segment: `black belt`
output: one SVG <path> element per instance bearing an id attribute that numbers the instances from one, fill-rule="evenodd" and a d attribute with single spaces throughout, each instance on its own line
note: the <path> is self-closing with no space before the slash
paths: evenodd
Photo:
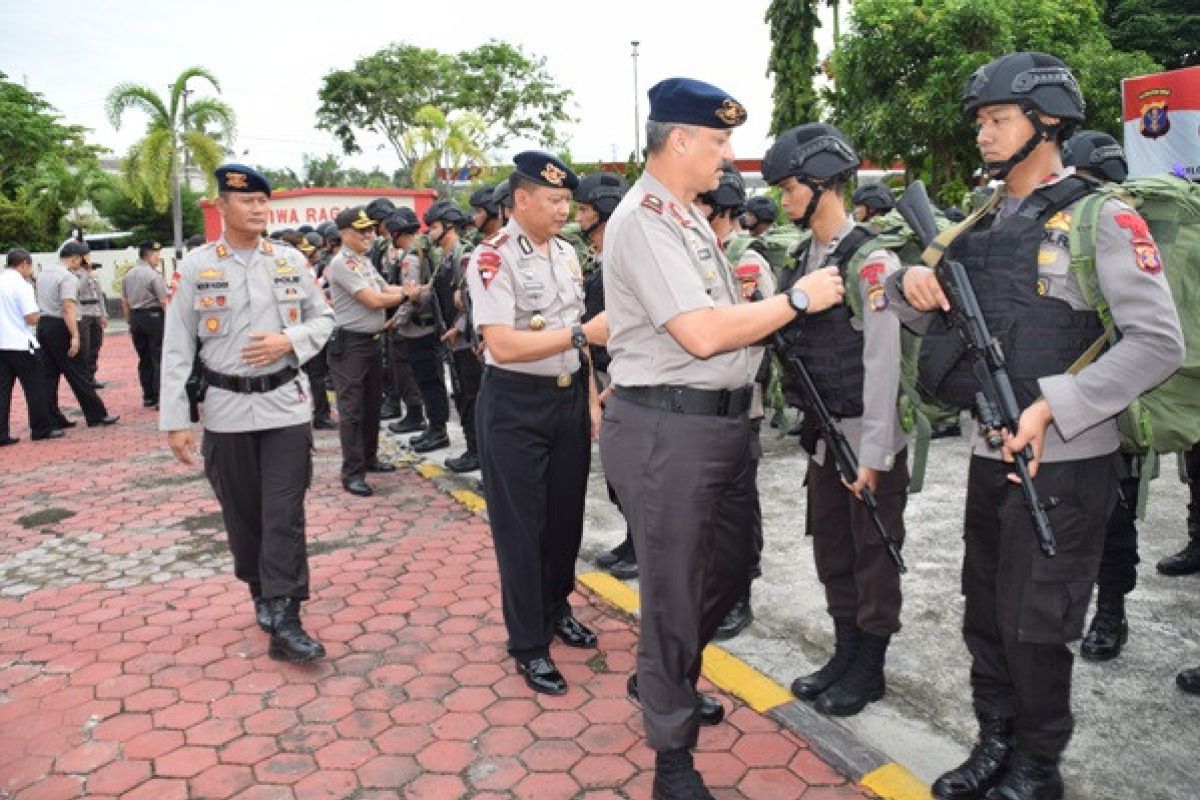
<path id="1" fill-rule="evenodd" d="M 298 370 L 290 366 L 270 374 L 254 376 L 234 376 L 216 372 L 205 366 L 203 372 L 207 383 L 211 386 L 243 394 L 266 393 L 274 390 L 294 379 L 298 374 Z"/>
<path id="2" fill-rule="evenodd" d="M 550 376 L 536 375 L 509 370 L 490 365 L 484 367 L 484 375 L 496 379 L 506 382 L 541 388 L 558 389 L 567 389 L 577 385 L 584 374 L 583 370 L 579 369 L 571 373 L 564 372 L 557 376 Z"/>
<path id="3" fill-rule="evenodd" d="M 615 393 L 619 398 L 643 406 L 675 413 L 729 417 L 739 416 L 748 412 L 752 397 L 752 386 L 748 385 L 734 390 L 708 390 L 682 386 L 655 385 L 653 386 L 615 387 Z"/>
<path id="4" fill-rule="evenodd" d="M 371 340 L 380 340 L 382 336 L 382 332 L 368 333 L 355 331 L 343 328 L 339 328 L 339 334 L 348 339 Z"/>
<path id="5" fill-rule="evenodd" d="M 161 307 L 147 307 L 145 308 L 134 308 L 130 310 L 135 313 L 161 314 L 163 310 Z"/>
<path id="6" fill-rule="evenodd" d="M 101 302 L 98 298 L 94 300 L 80 300 L 81 305 L 97 305 Z"/>

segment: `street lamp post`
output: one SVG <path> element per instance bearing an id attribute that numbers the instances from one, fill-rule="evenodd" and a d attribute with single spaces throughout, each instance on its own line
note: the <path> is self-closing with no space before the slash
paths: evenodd
<path id="1" fill-rule="evenodd" d="M 639 105 L 639 95 L 637 69 L 637 64 L 639 40 L 631 40 L 633 71 L 634 109 L 634 121 L 635 143 L 633 157 L 634 163 L 641 163 Z"/>

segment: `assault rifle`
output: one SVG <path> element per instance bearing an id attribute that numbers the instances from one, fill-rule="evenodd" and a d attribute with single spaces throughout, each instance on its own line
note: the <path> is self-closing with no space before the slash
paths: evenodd
<path id="1" fill-rule="evenodd" d="M 950 303 L 949 319 L 961 336 L 966 349 L 964 356 L 970 359 L 971 368 L 979 387 L 975 394 L 974 411 L 980 430 L 989 448 L 995 450 L 1003 445 L 1002 428 L 1014 434 L 1018 428 L 1020 411 L 1006 367 L 1005 358 L 1000 342 L 990 334 L 966 271 L 962 264 L 947 258 L 943 251 L 934 268 L 940 284 Z M 1047 558 L 1056 555 L 1056 543 L 1045 509 L 1038 496 L 1029 471 L 1029 464 L 1033 457 L 1032 447 L 1028 445 L 1013 457 L 1025 501 L 1031 515 L 1040 548 Z M 896 204 L 896 208 L 926 248 L 933 244 L 938 232 L 927 193 L 921 180 L 910 185 Z"/>
<path id="2" fill-rule="evenodd" d="M 806 400 L 806 414 L 810 411 L 815 414 L 818 428 L 827 445 L 827 456 L 833 456 L 838 471 L 845 482 L 852 485 L 858 480 L 858 460 L 845 435 L 820 396 L 810 374 L 800 358 L 789 347 L 782 334 L 776 331 L 771 339 L 784 368 L 799 385 Z M 907 571 L 897 543 L 888 532 L 881 518 L 877 499 L 869 486 L 863 486 L 859 495 L 867 510 L 870 517 L 899 573 L 903 575 Z"/>

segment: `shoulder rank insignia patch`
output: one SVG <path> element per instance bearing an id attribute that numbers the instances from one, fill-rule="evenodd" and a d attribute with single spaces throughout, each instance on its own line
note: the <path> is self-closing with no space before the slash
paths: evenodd
<path id="1" fill-rule="evenodd" d="M 534 252 L 534 247 L 526 235 L 522 234 L 517 237 L 517 242 L 522 252 L 526 255 L 532 255 Z"/>
<path id="2" fill-rule="evenodd" d="M 669 205 L 669 210 L 676 221 L 682 226 L 686 228 L 692 228 L 692 221 L 686 217 L 677 207 L 672 201 Z"/>
<path id="3" fill-rule="evenodd" d="M 505 231 L 499 231 L 484 240 L 480 243 L 495 248 L 497 248 L 504 244 L 509 238 L 509 234 Z"/>
<path id="4" fill-rule="evenodd" d="M 655 195 L 650 193 L 646 193 L 641 202 L 641 206 L 649 209 L 661 215 L 663 211 L 663 201 Z"/>
<path id="5" fill-rule="evenodd" d="M 167 302 L 170 303 L 174 296 L 178 288 L 181 277 L 180 273 L 177 269 L 172 275 L 168 287 L 167 298 Z"/>
<path id="6" fill-rule="evenodd" d="M 223 243 L 218 243 L 215 248 L 215 254 L 220 259 L 228 258 L 231 254 L 231 252 L 227 246 Z"/>

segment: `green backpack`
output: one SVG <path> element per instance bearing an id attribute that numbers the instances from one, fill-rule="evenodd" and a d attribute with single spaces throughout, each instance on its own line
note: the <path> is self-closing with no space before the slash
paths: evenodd
<path id="1" fill-rule="evenodd" d="M 1172 176 L 1158 176 L 1103 186 L 1080 201 L 1072 216 L 1070 235 L 1072 269 L 1086 301 L 1096 309 L 1107 332 L 1080 361 L 1078 369 L 1093 360 L 1106 345 L 1119 339 L 1109 307 L 1101 292 L 1095 266 L 1097 223 L 1103 203 L 1113 196 L 1135 208 L 1146 221 L 1159 248 L 1185 340 L 1185 363 L 1164 382 L 1141 395 L 1118 419 L 1124 451 L 1137 454 L 1183 452 L 1200 440 L 1200 185 Z"/>
<path id="2" fill-rule="evenodd" d="M 755 249 L 759 251 L 770 265 L 777 278 L 782 271 L 787 268 L 793 260 L 800 244 L 812 234 L 807 231 L 801 231 L 796 225 L 788 223 L 774 225 L 758 237 L 752 237 L 755 244 Z"/>

